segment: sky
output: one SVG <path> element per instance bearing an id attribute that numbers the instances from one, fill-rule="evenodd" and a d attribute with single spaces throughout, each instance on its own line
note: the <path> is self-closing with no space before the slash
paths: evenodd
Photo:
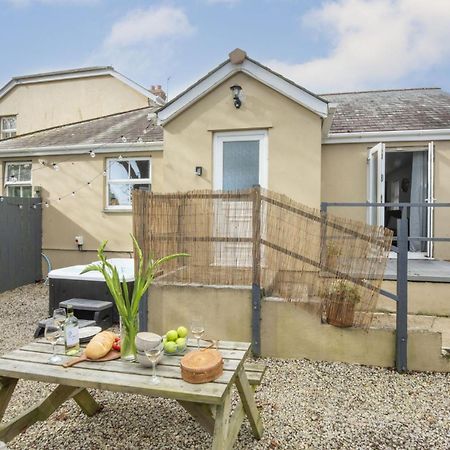
<path id="1" fill-rule="evenodd" d="M 146 87 L 160 83 L 171 98 L 227 58 L 228 53 L 236 47 L 244 49 L 248 55 L 316 93 L 393 88 L 432 87 L 439 86 L 450 92 L 450 0 L 157 0 L 0 0 L 0 37 L 2 44 L 0 68 L 0 85 L 6 83 L 12 76 L 95 65 L 110 65 L 123 74 Z"/>

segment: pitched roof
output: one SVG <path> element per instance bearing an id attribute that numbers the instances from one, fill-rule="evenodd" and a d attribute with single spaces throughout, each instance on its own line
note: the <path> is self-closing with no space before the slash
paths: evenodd
<path id="1" fill-rule="evenodd" d="M 325 94 L 321 95 L 330 102 L 337 104 L 337 108 L 331 126 L 330 133 L 349 133 L 391 131 L 450 129 L 450 94 L 438 88 L 419 88 L 413 89 L 386 90 Z"/>
<path id="2" fill-rule="evenodd" d="M 166 123 L 205 95 L 220 84 L 238 72 L 242 72 L 256 79 L 314 112 L 322 117 L 328 116 L 328 109 L 327 100 L 310 91 L 288 79 L 276 72 L 247 56 L 243 50 L 236 49 L 229 54 L 229 58 L 217 66 L 200 79 L 163 106 L 159 111 L 158 115 L 163 123 Z"/>
<path id="3" fill-rule="evenodd" d="M 18 85 L 73 79 L 102 76 L 108 75 L 117 79 L 148 98 L 153 101 L 161 105 L 165 103 L 163 100 L 153 94 L 147 89 L 118 72 L 111 66 L 94 66 L 90 67 L 78 68 L 56 71 L 41 73 L 19 76 L 14 77 L 0 89 L 0 99 L 15 87 Z"/>
<path id="4" fill-rule="evenodd" d="M 148 119 L 148 114 L 153 112 L 158 108 L 152 107 L 146 107 L 127 112 L 114 114 L 106 116 L 51 128 L 26 134 L 0 141 L 0 154 L 8 150 L 21 149 L 34 149 L 42 147 L 56 147 L 76 145 L 117 144 L 123 144 L 126 137 L 125 143 L 136 143 L 140 137 L 142 143 L 163 142 L 163 129 L 159 126 L 152 126 Z"/>

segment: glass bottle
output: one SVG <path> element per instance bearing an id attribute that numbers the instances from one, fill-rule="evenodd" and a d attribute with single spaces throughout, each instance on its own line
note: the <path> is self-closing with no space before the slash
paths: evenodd
<path id="1" fill-rule="evenodd" d="M 72 305 L 67 305 L 67 317 L 64 323 L 64 334 L 65 350 L 65 354 L 69 356 L 73 356 L 78 354 L 80 349 L 79 333 L 78 320 L 74 315 L 73 309 Z"/>

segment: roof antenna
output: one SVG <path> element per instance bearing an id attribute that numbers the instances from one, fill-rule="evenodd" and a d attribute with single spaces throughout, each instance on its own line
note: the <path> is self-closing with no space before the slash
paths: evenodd
<path id="1" fill-rule="evenodd" d="M 167 76 L 166 83 L 166 102 L 169 101 L 169 82 L 171 78 L 171 76 L 169 76 L 168 78 Z"/>

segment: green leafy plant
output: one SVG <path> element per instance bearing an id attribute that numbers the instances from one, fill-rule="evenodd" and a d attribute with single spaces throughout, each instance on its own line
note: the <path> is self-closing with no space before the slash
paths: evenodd
<path id="1" fill-rule="evenodd" d="M 332 284 L 329 293 L 331 297 L 335 300 L 342 301 L 348 301 L 354 304 L 360 303 L 361 297 L 357 287 L 354 284 L 342 279 L 339 279 Z"/>
<path id="2" fill-rule="evenodd" d="M 179 253 L 170 255 L 157 259 L 150 258 L 144 268 L 144 260 L 142 251 L 137 241 L 131 233 L 130 235 L 132 239 L 135 253 L 138 257 L 137 271 L 134 278 L 134 285 L 133 292 L 130 294 L 128 285 L 124 275 L 121 281 L 117 268 L 107 260 L 105 253 L 105 248 L 108 241 L 103 241 L 98 250 L 98 256 L 101 263 L 94 263 L 87 266 L 81 273 L 85 273 L 95 271 L 102 273 L 108 288 L 114 300 L 121 319 L 121 323 L 125 330 L 126 340 L 122 336 L 121 345 L 121 353 L 123 357 L 127 355 L 136 355 L 135 338 L 138 331 L 137 319 L 139 310 L 139 305 L 142 298 L 152 284 L 162 265 L 173 259 L 181 257 L 187 257 L 191 255 L 184 253 Z"/>

